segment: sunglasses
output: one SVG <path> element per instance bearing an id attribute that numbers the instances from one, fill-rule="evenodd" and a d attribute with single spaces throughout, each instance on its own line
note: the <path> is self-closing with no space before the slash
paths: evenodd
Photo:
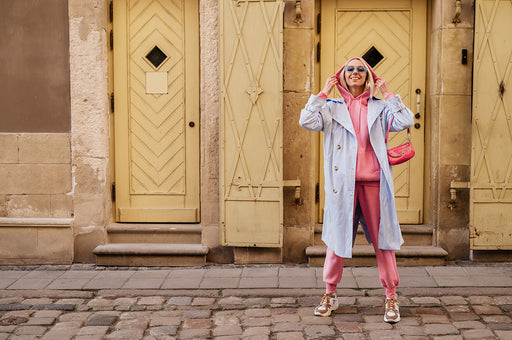
<path id="1" fill-rule="evenodd" d="M 356 66 L 347 66 L 346 68 L 346 72 L 350 73 L 354 73 L 352 72 L 357 71 L 359 73 L 363 73 L 367 72 L 366 68 L 362 66 L 354 67 Z"/>

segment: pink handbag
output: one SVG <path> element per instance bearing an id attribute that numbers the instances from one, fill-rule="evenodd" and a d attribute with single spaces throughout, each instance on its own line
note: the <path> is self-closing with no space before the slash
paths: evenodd
<path id="1" fill-rule="evenodd" d="M 408 141 L 404 144 L 395 147 L 387 150 L 389 163 L 392 165 L 400 164 L 405 162 L 412 158 L 415 154 L 413 146 L 411 142 L 410 130 L 408 127 L 407 131 Z M 392 117 L 388 127 L 385 142 L 387 144 L 390 128 L 394 117 Z"/>

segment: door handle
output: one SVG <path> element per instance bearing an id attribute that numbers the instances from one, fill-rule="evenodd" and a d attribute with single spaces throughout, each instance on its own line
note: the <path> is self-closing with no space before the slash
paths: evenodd
<path id="1" fill-rule="evenodd" d="M 191 127 L 194 127 L 195 126 L 195 122 L 191 121 L 190 121 L 188 125 Z"/>

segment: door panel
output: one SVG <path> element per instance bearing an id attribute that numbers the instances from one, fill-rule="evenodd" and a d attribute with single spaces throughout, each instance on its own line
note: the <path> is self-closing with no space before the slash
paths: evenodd
<path id="1" fill-rule="evenodd" d="M 116 192 L 117 220 L 123 222 L 197 222 L 199 218 L 199 128 L 198 85 L 199 81 L 198 40 L 198 14 L 197 1 L 173 0 L 114 0 L 114 68 L 116 159 Z M 194 121 L 194 127 L 188 124 Z"/>
<path id="2" fill-rule="evenodd" d="M 220 136 L 220 174 L 222 243 L 232 246 L 281 247 L 283 242 L 282 135 L 282 99 L 283 55 L 282 51 L 283 1 L 224 0 L 219 2 L 220 10 L 220 85 L 221 89 Z"/>
<path id="3" fill-rule="evenodd" d="M 473 87 L 472 151 L 470 194 L 470 225 L 471 249 L 483 250 L 504 249 L 512 249 L 512 125 L 511 121 L 512 107 L 512 93 L 509 88 L 512 78 L 512 42 L 510 18 L 512 18 L 512 2 L 503 0 L 476 0 L 475 23 Z"/>
<path id="4" fill-rule="evenodd" d="M 423 174 L 424 152 L 424 103 L 426 44 L 425 36 L 426 22 L 426 1 L 388 1 L 370 2 L 333 0 L 322 3 L 322 47 L 321 74 L 322 82 L 342 66 L 347 59 L 354 56 L 367 56 L 367 61 L 372 59 L 376 65 L 372 67 L 378 75 L 386 79 L 392 91 L 400 95 L 404 103 L 415 113 L 420 113 L 415 120 L 419 127 L 411 129 L 412 141 L 417 155 L 410 161 L 393 167 L 396 205 L 400 223 L 414 224 L 423 223 Z M 407 140 L 406 131 L 390 134 L 389 144 L 390 148 L 403 143 Z M 324 194 L 321 190 L 321 210 L 324 203 Z M 319 160 L 323 165 L 323 149 Z M 330 96 L 340 96 L 336 90 Z M 322 174 L 320 183 L 322 189 L 324 179 Z M 376 96 L 381 97 L 380 91 L 376 90 Z M 421 90 L 419 94 L 415 93 L 417 89 Z"/>

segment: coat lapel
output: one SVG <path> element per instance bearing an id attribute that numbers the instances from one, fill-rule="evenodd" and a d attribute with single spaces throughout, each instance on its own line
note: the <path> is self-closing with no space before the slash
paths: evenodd
<path id="1" fill-rule="evenodd" d="M 333 114 L 333 119 L 339 123 L 341 125 L 348 131 L 354 135 L 355 135 L 355 132 L 351 118 L 346 105 L 337 105 L 335 110 Z M 344 100 L 342 99 L 338 102 L 344 104 Z"/>
<path id="2" fill-rule="evenodd" d="M 368 102 L 367 123 L 369 128 L 369 131 L 371 131 L 371 128 L 379 116 L 381 112 L 381 110 L 379 110 L 380 102 L 372 99 L 368 101 Z"/>

